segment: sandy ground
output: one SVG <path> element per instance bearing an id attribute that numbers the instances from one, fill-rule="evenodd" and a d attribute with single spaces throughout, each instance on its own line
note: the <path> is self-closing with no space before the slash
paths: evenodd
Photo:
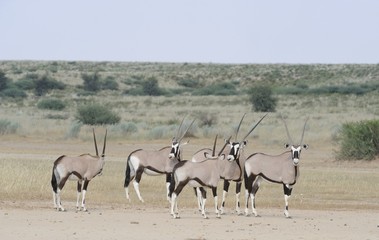
<path id="1" fill-rule="evenodd" d="M 281 209 L 259 209 L 261 216 L 257 217 L 238 216 L 230 213 L 217 220 L 214 213 L 209 212 L 209 219 L 203 219 L 195 209 L 180 209 L 180 219 L 172 219 L 167 208 L 145 208 L 133 209 L 129 207 L 95 206 L 88 212 L 75 212 L 74 208 L 69 209 L 65 212 L 60 212 L 44 207 L 13 207 L 9 204 L 2 202 L 0 209 L 0 239 L 52 239 L 56 240 L 63 239 L 190 239 L 319 239 L 357 239 L 362 240 L 369 239 L 374 240 L 379 238 L 379 211 L 334 211 L 312 210 L 291 210 L 292 219 L 285 219 Z"/>

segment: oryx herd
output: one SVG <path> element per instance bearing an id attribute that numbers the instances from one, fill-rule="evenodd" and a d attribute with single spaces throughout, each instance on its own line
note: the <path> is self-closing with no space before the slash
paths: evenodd
<path id="1" fill-rule="evenodd" d="M 288 150 L 278 155 L 271 155 L 257 152 L 245 157 L 244 150 L 247 145 L 247 138 L 262 121 L 266 117 L 267 113 L 251 128 L 243 138 L 238 139 L 238 134 L 245 115 L 241 119 L 235 132 L 234 141 L 231 141 L 232 136 L 224 140 L 223 148 L 216 150 L 218 135 L 214 138 L 213 148 L 203 148 L 194 153 L 190 160 L 183 160 L 181 147 L 189 142 L 181 143 L 184 137 L 192 126 L 194 121 L 183 131 L 182 127 L 184 120 L 183 118 L 176 135 L 172 140 L 171 146 L 165 147 L 157 151 L 138 149 L 131 152 L 127 158 L 124 185 L 127 200 L 130 201 L 129 190 L 129 185 L 132 180 L 134 189 L 140 201 L 144 202 L 140 192 L 139 185 L 143 173 L 154 176 L 165 174 L 166 178 L 167 199 L 170 203 L 170 213 L 173 218 L 178 218 L 178 198 L 181 192 L 186 185 L 193 187 L 197 196 L 199 210 L 204 218 L 208 218 L 205 210 L 207 192 L 205 188 L 211 188 L 214 199 L 214 210 L 218 219 L 224 212 L 225 202 L 231 180 L 236 183 L 236 199 L 235 210 L 237 214 L 241 214 L 240 205 L 240 192 L 243 183 L 245 188 L 245 215 L 249 216 L 249 201 L 251 201 L 252 214 L 258 216 L 255 204 L 255 197 L 262 180 L 283 185 L 285 205 L 284 212 L 285 217 L 290 217 L 288 210 L 288 200 L 300 174 L 299 165 L 301 149 L 307 149 L 308 145 L 302 143 L 308 119 L 304 123 L 300 142 L 296 145 L 293 141 L 284 118 L 281 116 L 289 142 L 285 146 Z M 105 153 L 107 133 L 105 131 L 102 154 L 99 156 L 94 129 L 93 134 L 96 156 L 85 154 L 76 157 L 62 156 L 58 157 L 53 166 L 51 183 L 53 190 L 54 207 L 59 211 L 65 211 L 61 203 L 60 193 L 67 180 L 77 180 L 77 210 L 87 211 L 85 204 L 85 197 L 88 185 L 91 179 L 102 173 L 105 160 Z M 217 189 L 220 179 L 224 181 L 224 186 L 221 207 L 218 202 Z M 80 194 L 82 198 L 80 203 Z"/>

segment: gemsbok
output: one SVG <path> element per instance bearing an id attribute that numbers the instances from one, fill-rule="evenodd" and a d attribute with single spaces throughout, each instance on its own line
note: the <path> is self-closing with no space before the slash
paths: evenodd
<path id="1" fill-rule="evenodd" d="M 127 159 L 125 176 L 124 187 L 126 194 L 126 198 L 131 201 L 129 194 L 129 185 L 131 181 L 133 181 L 133 185 L 136 193 L 140 201 L 144 202 L 139 189 L 139 185 L 143 173 L 152 176 L 156 176 L 164 174 L 166 175 L 166 196 L 168 201 L 169 186 L 171 179 L 171 174 L 173 169 L 175 165 L 181 161 L 181 146 L 187 143 L 180 143 L 194 122 L 194 119 L 191 123 L 181 136 L 179 137 L 181 129 L 184 119 L 183 119 L 179 127 L 176 136 L 172 140 L 171 146 L 167 146 L 159 150 L 147 150 L 139 149 L 134 151 L 130 153 Z"/>
<path id="2" fill-rule="evenodd" d="M 230 162 L 228 166 L 230 173 L 234 170 L 234 174 L 229 176 L 229 178 L 223 178 L 223 191 L 222 200 L 220 208 L 220 214 L 224 214 L 224 210 L 226 199 L 230 184 L 230 180 L 236 182 L 236 195 L 235 199 L 236 201 L 235 206 L 235 210 L 238 215 L 241 214 L 240 205 L 240 193 L 242 184 L 245 159 L 246 159 L 245 155 L 243 150 L 247 143 L 247 138 L 252 132 L 257 125 L 265 118 L 267 114 L 262 117 L 258 122 L 245 136 L 241 141 L 238 141 L 238 135 L 241 125 L 246 114 L 244 114 L 241 119 L 235 133 L 235 141 L 230 143 L 230 138 L 225 140 L 229 148 L 225 148 L 225 145 L 221 152 L 225 155 Z M 199 162 L 204 160 L 204 152 L 212 153 L 212 149 L 206 148 L 200 150 L 194 154 L 191 161 L 195 162 Z M 202 189 L 198 189 L 201 191 L 197 191 L 199 209 L 201 209 L 201 202 L 202 200 L 200 196 L 205 194 Z"/>
<path id="3" fill-rule="evenodd" d="M 284 214 L 287 218 L 291 217 L 288 211 L 288 201 L 291 195 L 293 187 L 295 185 L 300 174 L 299 166 L 300 154 L 302 149 L 307 149 L 308 145 L 303 143 L 304 134 L 308 117 L 305 121 L 301 138 L 299 145 L 295 145 L 289 133 L 287 125 L 285 121 L 282 117 L 286 130 L 287 136 L 291 143 L 284 146 L 291 149 L 279 155 L 269 155 L 262 153 L 254 153 L 247 158 L 245 162 L 245 179 L 246 197 L 245 214 L 249 215 L 248 205 L 249 198 L 251 198 L 252 212 L 255 216 L 258 216 L 255 204 L 255 197 L 258 190 L 263 179 L 273 183 L 283 184 L 285 207 Z"/>
<path id="4" fill-rule="evenodd" d="M 238 160 L 239 152 L 232 152 L 236 155 L 226 155 L 222 153 L 227 144 L 228 145 L 232 144 L 228 141 L 226 141 L 224 146 L 217 156 L 215 156 L 215 151 L 217 136 L 216 136 L 212 152 L 204 151 L 203 153 L 205 158 L 201 161 L 196 162 L 190 161 L 182 161 L 175 166 L 172 175 L 169 195 L 171 198 L 171 215 L 175 218 L 179 217 L 177 210 L 177 198 L 183 189 L 187 184 L 196 188 L 207 187 L 211 188 L 214 199 L 215 208 L 215 212 L 218 218 L 220 218 L 220 213 L 218 205 L 217 186 L 220 179 L 224 179 L 228 180 L 242 178 L 243 174 L 242 168 L 235 162 Z M 207 218 L 205 211 L 206 195 L 204 190 L 202 193 L 201 212 L 203 217 Z M 246 137 L 257 127 L 264 117 L 248 132 L 243 141 L 245 142 Z M 232 147 L 234 149 L 233 144 Z"/>
<path id="5" fill-rule="evenodd" d="M 85 198 L 87 190 L 88 185 L 91 180 L 98 175 L 102 173 L 105 161 L 105 152 L 107 132 L 105 133 L 103 149 L 101 156 L 99 156 L 98 151 L 95 133 L 93 128 L 93 135 L 96 153 L 96 156 L 88 154 L 83 154 L 79 156 L 73 157 L 62 155 L 55 161 L 53 166 L 51 183 L 53 191 L 53 195 L 54 207 L 59 211 L 64 211 L 66 210 L 62 207 L 60 193 L 64 186 L 67 180 L 73 180 L 77 181 L 77 203 L 76 205 L 77 211 L 84 210 L 82 211 L 87 211 L 85 204 Z M 79 203 L 81 193 L 82 191 L 82 196 L 81 207 Z"/>

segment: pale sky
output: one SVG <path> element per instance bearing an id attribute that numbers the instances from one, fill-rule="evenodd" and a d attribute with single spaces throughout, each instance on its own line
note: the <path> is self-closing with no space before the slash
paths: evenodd
<path id="1" fill-rule="evenodd" d="M 0 0 L 0 60 L 42 60 L 156 62 L 223 63 L 379 63 L 379 0 L 190 0 L 14 0 Z"/>

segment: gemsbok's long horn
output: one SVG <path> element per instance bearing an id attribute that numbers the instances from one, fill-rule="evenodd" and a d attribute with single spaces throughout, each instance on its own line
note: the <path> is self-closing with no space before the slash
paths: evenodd
<path id="1" fill-rule="evenodd" d="M 186 115 L 182 120 L 179 126 L 177 133 L 175 137 L 175 140 L 178 141 L 181 128 L 184 121 L 186 117 Z"/>
<path id="2" fill-rule="evenodd" d="M 307 122 L 309 119 L 309 118 L 308 116 L 304 124 L 302 135 L 300 143 L 300 145 L 302 145 L 305 131 L 306 126 Z"/>
<path id="3" fill-rule="evenodd" d="M 96 138 L 94 128 L 93 129 L 93 133 L 95 148 L 96 152 L 96 156 L 100 156 L 98 154 L 98 150 Z"/>
<path id="4" fill-rule="evenodd" d="M 221 154 L 224 150 L 227 145 L 229 144 L 230 140 L 232 137 L 231 135 L 226 141 L 225 139 L 225 144 L 224 145 L 219 152 L 218 156 L 219 155 L 221 155 Z"/>
<path id="5" fill-rule="evenodd" d="M 178 141 L 179 142 L 183 139 L 186 134 L 191 127 L 195 121 L 194 119 L 185 131 L 181 137 Z"/>
<path id="6" fill-rule="evenodd" d="M 238 132 L 239 134 L 240 127 L 245 116 L 246 116 L 246 112 L 242 117 L 236 131 L 235 141 L 237 141 L 238 137 Z"/>
<path id="7" fill-rule="evenodd" d="M 255 125 L 246 135 L 243 139 L 242 141 L 246 140 L 246 139 L 253 131 L 260 123 L 267 115 L 269 113 L 266 113 Z"/>
<path id="8" fill-rule="evenodd" d="M 102 155 L 103 157 L 105 154 L 106 143 L 107 133 L 107 128 L 106 130 L 104 140 L 103 148 Z"/>
<path id="9" fill-rule="evenodd" d="M 218 135 L 216 135 L 214 142 L 212 153 L 212 157 L 216 156 L 215 155 L 216 146 Z"/>
<path id="10" fill-rule="evenodd" d="M 284 123 L 286 130 L 287 136 L 289 139 L 291 143 L 291 145 L 294 143 L 289 133 L 288 128 L 286 122 L 283 117 L 281 113 L 281 118 Z"/>

